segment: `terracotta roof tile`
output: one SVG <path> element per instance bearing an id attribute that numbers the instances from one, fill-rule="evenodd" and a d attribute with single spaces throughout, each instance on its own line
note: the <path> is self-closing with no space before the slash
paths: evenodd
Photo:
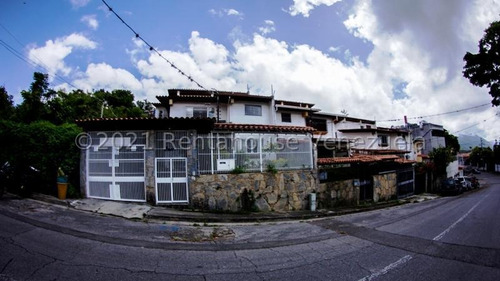
<path id="1" fill-rule="evenodd" d="M 253 131 L 276 132 L 299 132 L 306 133 L 315 131 L 315 129 L 311 127 L 301 126 L 285 126 L 273 125 L 251 124 L 244 124 L 222 123 L 216 123 L 213 129 L 219 130 L 242 131 Z"/>
<path id="2" fill-rule="evenodd" d="M 395 155 L 354 155 L 350 157 L 342 157 L 326 158 L 322 158 L 318 159 L 318 164 L 321 165 L 335 164 L 356 163 L 369 163 L 383 161 L 393 161 L 397 162 L 401 158 Z"/>

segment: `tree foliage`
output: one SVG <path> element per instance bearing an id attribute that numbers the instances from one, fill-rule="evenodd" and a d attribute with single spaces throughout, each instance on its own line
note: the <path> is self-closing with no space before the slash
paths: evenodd
<path id="1" fill-rule="evenodd" d="M 483 38 L 479 42 L 479 53 L 473 54 L 468 51 L 464 57 L 465 64 L 463 72 L 464 77 L 468 78 L 473 85 L 481 87 L 486 86 L 489 88 L 489 93 L 492 97 L 492 104 L 496 106 L 500 105 L 500 21 L 496 21 L 491 23 L 489 27 L 485 31 Z"/>
<path id="2" fill-rule="evenodd" d="M 446 169 L 449 163 L 451 163 L 454 159 L 452 152 L 451 154 L 451 149 L 446 147 L 443 147 L 439 148 L 435 148 L 429 155 L 432 160 L 434 168 L 435 173 L 438 175 L 446 175 Z"/>
<path id="3" fill-rule="evenodd" d="M 494 151 L 489 147 L 474 147 L 471 152 L 469 158 L 469 160 L 472 166 L 480 167 L 484 167 L 487 166 L 488 170 L 492 170 L 494 166 L 495 158 Z"/>
<path id="4" fill-rule="evenodd" d="M 0 86 L 0 118 L 3 119 L 10 119 L 14 113 L 14 108 L 13 99 L 12 95 L 9 95 L 6 90 L 4 86 Z"/>
<path id="5" fill-rule="evenodd" d="M 458 138 L 454 135 L 450 134 L 447 130 L 444 131 L 445 135 L 445 144 L 447 148 L 449 148 L 452 155 L 456 155 L 460 150 L 460 146 Z"/>
<path id="6" fill-rule="evenodd" d="M 6 161 L 17 167 L 26 167 L 31 166 L 40 170 L 41 182 L 37 184 L 35 191 L 54 195 L 58 166 L 69 176 L 70 187 L 73 186 L 74 190 L 79 190 L 79 176 L 80 152 L 75 143 L 75 137 L 83 131 L 75 124 L 75 120 L 105 117 L 138 117 L 147 116 L 153 106 L 145 100 L 134 103 L 134 96 L 130 91 L 117 89 L 112 91 L 99 90 L 92 93 L 88 93 L 81 90 L 74 90 L 68 93 L 64 91 L 56 91 L 50 88 L 47 74 L 35 72 L 30 88 L 21 92 L 23 100 L 21 104 L 14 106 L 12 96 L 8 95 L 4 87 L 0 87 L 0 136 L 3 146 L 0 152 L 0 165 Z"/>

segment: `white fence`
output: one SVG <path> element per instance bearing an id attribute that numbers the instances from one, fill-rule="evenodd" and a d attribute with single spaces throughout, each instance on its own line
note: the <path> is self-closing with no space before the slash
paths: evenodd
<path id="1" fill-rule="evenodd" d="M 206 135 L 198 135 L 196 142 L 196 146 L 198 157 L 198 166 L 200 174 L 204 174 L 225 173 L 237 170 L 242 171 L 258 171 L 304 169 L 313 168 L 313 157 L 312 140 L 310 136 L 297 134 L 243 133 L 213 133 Z"/>

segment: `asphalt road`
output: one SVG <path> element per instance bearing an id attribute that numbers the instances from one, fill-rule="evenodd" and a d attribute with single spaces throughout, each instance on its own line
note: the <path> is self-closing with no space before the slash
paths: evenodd
<path id="1" fill-rule="evenodd" d="M 481 174 L 483 189 L 454 197 L 448 197 L 386 209 L 305 222 L 227 226 L 235 234 L 222 242 L 178 242 L 160 243 L 156 231 L 161 225 L 133 222 L 110 217 L 92 216 L 62 209 L 33 207 L 24 209 L 22 216 L 14 214 L 4 199 L 0 206 L 0 280 L 500 280 L 500 176 Z M 77 227 L 80 223 L 86 229 L 68 230 L 64 227 Z"/>

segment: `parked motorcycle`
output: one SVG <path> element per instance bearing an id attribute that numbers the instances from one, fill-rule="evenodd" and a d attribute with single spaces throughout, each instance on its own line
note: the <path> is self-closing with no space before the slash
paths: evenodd
<path id="1" fill-rule="evenodd" d="M 472 188 L 477 189 L 475 188 L 480 188 L 480 184 L 478 180 L 475 176 L 472 176 L 471 179 Z"/>
<path id="2" fill-rule="evenodd" d="M 21 196 L 26 197 L 30 196 L 36 185 L 40 183 L 40 171 L 34 167 L 25 165 L 19 164 L 15 166 L 8 162 L 4 162 L 0 169 L 0 184 L 1 186 L 0 191 L 0 197 L 4 195 L 2 194 L 7 191 L 12 192 Z"/>

